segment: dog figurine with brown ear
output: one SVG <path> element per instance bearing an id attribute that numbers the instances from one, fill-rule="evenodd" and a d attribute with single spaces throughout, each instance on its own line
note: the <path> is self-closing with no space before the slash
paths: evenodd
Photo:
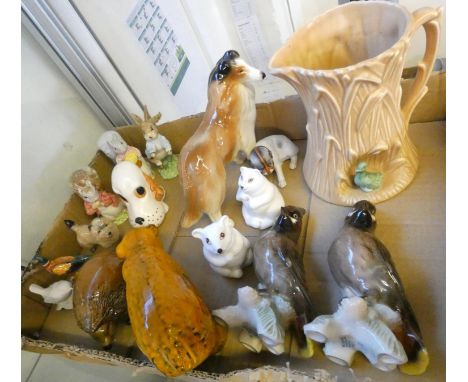
<path id="1" fill-rule="evenodd" d="M 97 245 L 107 248 L 111 246 L 115 243 L 120 240 L 120 235 L 119 228 L 110 219 L 103 217 L 96 217 L 88 224 L 77 225 L 73 220 L 64 220 L 65 225 L 70 229 L 75 232 L 78 243 L 81 247 L 90 249 Z"/>
<path id="2" fill-rule="evenodd" d="M 226 180 L 225 164 L 232 161 L 242 163 L 254 147 L 256 142 L 254 129 L 256 116 L 255 93 L 252 82 L 265 78 L 265 74 L 261 71 L 246 64 L 236 51 L 230 50 L 223 55 L 210 74 L 208 86 L 208 104 L 201 124 L 182 149 L 180 156 L 179 168 L 185 199 L 185 214 L 182 221 L 182 227 L 189 227 L 196 223 L 205 212 L 213 222 L 222 217 L 221 206 L 225 198 Z"/>

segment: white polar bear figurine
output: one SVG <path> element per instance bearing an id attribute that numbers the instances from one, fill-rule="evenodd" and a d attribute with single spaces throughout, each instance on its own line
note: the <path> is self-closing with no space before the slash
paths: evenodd
<path id="1" fill-rule="evenodd" d="M 254 228 L 263 229 L 270 227 L 275 223 L 281 211 L 281 207 L 285 206 L 284 200 L 278 188 L 265 177 L 259 170 L 246 167 L 240 167 L 241 174 L 238 181 L 238 190 L 236 196 L 236 200 L 243 202 L 242 213 L 246 224 Z"/>
<path id="2" fill-rule="evenodd" d="M 272 135 L 258 141 L 255 147 L 250 154 L 249 158 L 252 165 L 261 171 L 264 176 L 270 175 L 274 170 L 276 173 L 279 187 L 284 188 L 287 184 L 282 169 L 283 161 L 290 160 L 289 168 L 294 170 L 297 166 L 297 156 L 299 149 L 290 139 L 283 135 Z"/>
<path id="3" fill-rule="evenodd" d="M 115 165 L 111 177 L 113 191 L 122 197 L 127 207 L 129 218 L 129 223 L 134 227 L 143 227 L 151 225 L 159 226 L 162 222 L 169 208 L 167 204 L 163 201 L 165 194 L 164 189 L 160 186 L 150 177 L 145 175 L 139 167 L 131 162 L 127 161 L 123 161 Z"/>
<path id="4" fill-rule="evenodd" d="M 214 271 L 226 277 L 238 278 L 242 277 L 243 273 L 242 268 L 251 264 L 253 259 L 253 256 L 249 240 L 234 228 L 234 223 L 226 214 L 218 220 L 203 228 L 197 228 L 192 231 L 192 236 L 201 240 L 203 244 L 203 250 L 204 256 Z"/>

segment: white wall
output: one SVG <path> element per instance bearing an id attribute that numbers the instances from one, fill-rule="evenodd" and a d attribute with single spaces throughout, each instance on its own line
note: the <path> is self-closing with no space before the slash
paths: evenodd
<path id="1" fill-rule="evenodd" d="M 22 213 L 22 262 L 29 261 L 54 220 L 71 193 L 68 183 L 68 176 L 73 170 L 88 164 L 96 150 L 96 140 L 105 129 L 97 117 L 26 29 L 22 25 L 21 47 L 22 61 L 22 108 L 21 112 L 22 124 Z"/>

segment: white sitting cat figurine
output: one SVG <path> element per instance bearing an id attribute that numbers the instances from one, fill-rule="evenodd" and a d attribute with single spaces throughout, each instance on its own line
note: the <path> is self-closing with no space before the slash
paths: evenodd
<path id="1" fill-rule="evenodd" d="M 250 154 L 249 160 L 253 166 L 261 171 L 264 176 L 270 175 L 274 170 L 276 173 L 279 187 L 284 188 L 287 184 L 282 169 L 282 163 L 287 160 L 290 160 L 289 168 L 294 170 L 297 166 L 297 160 L 298 148 L 290 139 L 283 135 L 272 135 L 258 141 L 255 147 Z"/>
<path id="2" fill-rule="evenodd" d="M 259 170 L 246 167 L 240 167 L 241 174 L 238 181 L 238 190 L 236 196 L 236 200 L 243 202 L 242 213 L 246 224 L 254 228 L 260 229 L 264 229 L 272 226 L 280 214 L 281 208 L 285 206 L 284 200 L 278 188 L 265 177 Z"/>
<path id="3" fill-rule="evenodd" d="M 203 228 L 197 228 L 192 231 L 192 236 L 201 240 L 203 244 L 203 250 L 204 256 L 214 271 L 226 277 L 238 278 L 242 277 L 243 273 L 242 268 L 251 264 L 253 257 L 249 240 L 234 228 L 234 223 L 226 214 L 219 219 L 211 224 Z"/>

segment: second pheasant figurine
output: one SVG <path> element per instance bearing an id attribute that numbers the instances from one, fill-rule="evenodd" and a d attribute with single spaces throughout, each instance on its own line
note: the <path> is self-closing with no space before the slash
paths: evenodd
<path id="1" fill-rule="evenodd" d="M 158 235 L 158 229 L 152 226 L 130 230 L 117 247 L 117 256 L 124 259 L 123 276 L 126 283 L 126 292 L 128 311 L 133 331 L 139 348 L 161 372 L 167 376 L 174 377 L 190 371 L 204 361 L 208 356 L 222 349 L 227 335 L 225 325 L 212 316 L 209 310 L 185 272 L 164 250 Z"/>

